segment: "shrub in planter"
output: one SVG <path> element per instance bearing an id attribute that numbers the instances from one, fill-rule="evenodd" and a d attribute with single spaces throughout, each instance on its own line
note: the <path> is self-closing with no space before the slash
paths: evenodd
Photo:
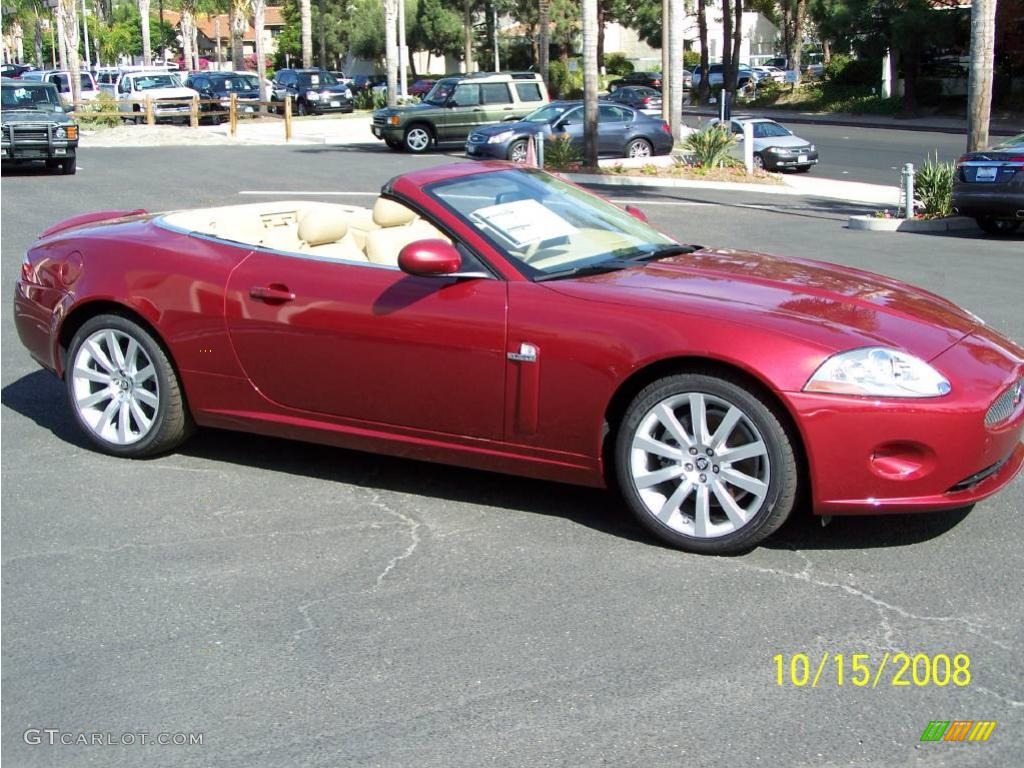
<path id="1" fill-rule="evenodd" d="M 915 171 L 914 184 L 915 197 L 921 201 L 924 208 L 923 212 L 926 217 L 943 217 L 952 215 L 951 199 L 956 166 L 951 162 L 945 163 L 937 161 L 937 152 L 934 158 L 928 157 L 922 165 Z"/>
<path id="2" fill-rule="evenodd" d="M 545 168 L 558 171 L 563 170 L 574 170 L 578 168 L 583 160 L 579 149 L 572 143 L 569 136 L 563 134 L 559 136 L 549 136 L 545 144 L 544 153 L 544 162 Z"/>
<path id="3" fill-rule="evenodd" d="M 79 110 L 74 117 L 82 127 L 112 127 L 120 125 L 122 121 L 117 102 L 112 95 L 102 91 L 93 101 L 83 102 Z"/>
<path id="4" fill-rule="evenodd" d="M 683 147 L 694 159 L 699 166 L 706 167 L 713 167 L 732 166 L 737 164 L 737 160 L 731 155 L 731 151 L 736 142 L 734 136 L 724 126 L 714 125 L 689 134 L 683 142 Z"/>

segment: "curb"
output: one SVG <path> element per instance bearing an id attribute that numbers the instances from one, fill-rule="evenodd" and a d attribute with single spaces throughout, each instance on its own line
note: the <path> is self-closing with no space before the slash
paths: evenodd
<path id="1" fill-rule="evenodd" d="M 869 216 L 851 216 L 848 221 L 848 229 L 853 230 L 891 232 L 908 232 L 917 233 L 963 231 L 977 228 L 974 220 L 966 217 L 948 217 L 940 219 L 926 220 L 914 219 L 880 218 Z"/>
<path id="2" fill-rule="evenodd" d="M 861 121 L 854 119 L 832 119 L 825 117 L 808 116 L 795 111 L 793 115 L 777 108 L 751 107 L 747 109 L 734 109 L 733 112 L 748 112 L 786 123 L 805 124 L 827 126 L 870 128 L 924 132 L 933 132 L 967 136 L 967 127 L 936 125 L 878 123 Z M 993 136 L 1015 136 L 1019 131 L 1012 128 L 997 127 L 989 128 L 989 134 Z M 717 117 L 719 113 L 715 111 L 693 111 L 688 113 L 684 110 L 683 116 L 690 114 L 699 117 Z"/>

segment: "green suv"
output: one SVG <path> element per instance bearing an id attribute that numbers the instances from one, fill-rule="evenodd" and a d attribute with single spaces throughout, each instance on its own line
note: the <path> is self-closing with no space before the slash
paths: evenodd
<path id="1" fill-rule="evenodd" d="M 432 144 L 464 142 L 473 129 L 510 120 L 519 120 L 548 101 L 546 87 L 540 75 L 531 72 L 513 73 L 482 73 L 444 78 L 438 81 L 419 104 L 378 109 L 373 113 L 372 133 L 393 149 L 421 153 L 430 148 Z"/>

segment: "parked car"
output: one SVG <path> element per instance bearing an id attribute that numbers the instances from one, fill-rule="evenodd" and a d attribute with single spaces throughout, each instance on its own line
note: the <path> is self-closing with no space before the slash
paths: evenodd
<path id="1" fill-rule="evenodd" d="M 662 74 L 659 72 L 632 72 L 608 83 L 608 92 L 613 93 L 620 88 L 630 86 L 642 86 L 652 88 L 660 91 L 662 86 Z"/>
<path id="2" fill-rule="evenodd" d="M 777 67 L 766 65 L 751 68 L 753 72 L 758 75 L 761 81 L 765 81 L 769 80 L 778 83 L 785 83 L 785 71 Z"/>
<path id="3" fill-rule="evenodd" d="M 77 123 L 64 111 L 60 95 L 52 83 L 28 80 L 3 78 L 0 82 L 0 122 L 2 126 L 2 140 L 0 144 L 0 160 L 4 166 L 38 162 L 44 162 L 48 168 L 59 169 L 66 175 L 76 174 L 76 156 L 79 136 Z"/>
<path id="4" fill-rule="evenodd" d="M 965 154 L 957 160 L 952 197 L 952 207 L 958 215 L 973 217 L 981 228 L 989 234 L 1002 235 L 1011 234 L 1019 229 L 1024 221 L 1024 132 L 987 150 Z"/>
<path id="5" fill-rule="evenodd" d="M 538 74 L 530 72 L 482 73 L 440 79 L 420 103 L 379 109 L 374 112 L 371 129 L 374 136 L 385 141 L 389 148 L 421 153 L 440 143 L 465 141 L 470 132 L 482 126 L 521 119 L 547 101 L 547 91 L 543 80 Z"/>
<path id="6" fill-rule="evenodd" d="M 412 83 L 408 88 L 408 93 L 412 96 L 423 97 L 431 90 L 436 82 L 436 80 L 430 79 L 419 79 Z"/>
<path id="7" fill-rule="evenodd" d="M 0 76 L 13 79 L 19 78 L 25 73 L 34 70 L 33 65 L 13 63 L 5 63 L 0 66 Z"/>
<path id="8" fill-rule="evenodd" d="M 250 89 L 256 89 L 261 95 L 261 100 L 270 102 L 272 96 L 273 85 L 270 80 L 264 79 L 261 88 L 260 80 L 257 73 L 242 71 L 236 71 L 234 74 L 246 81 Z"/>
<path id="9" fill-rule="evenodd" d="M 94 71 L 94 78 L 99 90 L 112 96 L 116 96 L 116 84 L 121 72 L 118 68 L 100 68 Z"/>
<path id="10" fill-rule="evenodd" d="M 741 142 L 744 135 L 743 125 L 748 122 L 752 125 L 754 141 L 754 163 L 755 167 L 771 170 L 793 169 L 800 172 L 806 172 L 819 161 L 819 154 L 815 145 L 797 136 L 780 124 L 773 120 L 742 115 L 731 118 L 729 129 Z M 719 124 L 718 118 L 707 121 L 712 125 Z"/>
<path id="11" fill-rule="evenodd" d="M 178 75 L 161 68 L 126 71 L 121 73 L 114 88 L 119 108 L 123 119 L 140 123 L 145 121 L 146 100 L 152 100 L 154 119 L 158 121 L 189 121 L 191 113 L 191 100 L 198 95 L 195 90 L 184 86 Z"/>
<path id="12" fill-rule="evenodd" d="M 377 86 L 387 84 L 387 75 L 365 74 L 361 75 L 356 75 L 352 78 L 351 85 L 353 92 L 368 91 Z"/>
<path id="13" fill-rule="evenodd" d="M 15 285 L 13 321 L 32 358 L 63 380 L 73 424 L 95 449 L 126 459 L 173 451 L 197 426 L 239 430 L 591 486 L 616 486 L 641 525 L 666 544 L 702 553 L 727 554 L 754 547 L 781 526 L 801 499 L 817 514 L 871 514 L 968 508 L 1008 485 L 1024 464 L 1024 350 L 948 300 L 892 279 L 823 262 L 680 244 L 646 224 L 640 211 L 623 209 L 541 170 L 471 163 L 426 167 L 389 180 L 372 208 L 308 201 L 272 201 L 153 214 L 129 210 L 82 214 L 50 226 L 27 251 Z"/>
<path id="14" fill-rule="evenodd" d="M 544 106 L 519 122 L 503 123 L 473 130 L 466 141 L 466 155 L 474 159 L 506 159 L 515 162 L 525 162 L 528 142 L 538 133 L 545 139 L 565 136 L 582 151 L 584 144 L 584 115 L 582 101 L 556 101 Z M 668 125 L 661 118 L 656 119 L 625 105 L 600 103 L 598 107 L 598 142 L 600 155 L 619 157 L 644 157 L 667 154 L 672 150 L 673 140 Z"/>
<path id="15" fill-rule="evenodd" d="M 203 71 L 189 74 L 185 84 L 199 93 L 200 99 L 207 101 L 200 104 L 200 111 L 217 113 L 209 116 L 215 124 L 228 116 L 219 113 L 229 110 L 232 95 L 236 96 L 236 105 L 239 113 L 255 113 L 258 108 L 258 103 L 261 99 L 259 90 L 255 82 L 231 72 Z M 210 100 L 218 100 L 218 104 L 210 103 Z"/>
<path id="16" fill-rule="evenodd" d="M 737 85 L 738 89 L 743 90 L 749 88 L 752 83 L 758 82 L 759 76 L 748 65 L 740 64 L 738 68 L 737 79 Z M 711 88 L 722 87 L 724 83 L 724 66 L 721 64 L 714 64 L 709 66 L 708 73 L 708 81 Z M 698 68 L 692 73 L 692 87 L 696 87 L 701 82 L 702 78 L 701 70 Z"/>
<path id="17" fill-rule="evenodd" d="M 353 103 L 352 92 L 347 85 L 341 83 L 328 71 L 316 69 L 283 69 L 276 72 L 273 82 L 271 101 L 283 103 L 286 96 L 291 96 L 293 103 L 293 109 L 296 115 L 322 114 L 330 112 L 353 112 Z"/>
<path id="18" fill-rule="evenodd" d="M 21 80 L 32 80 L 52 83 L 57 88 L 65 105 L 70 105 L 72 101 L 71 82 L 70 73 L 66 71 L 52 70 L 34 70 L 23 73 Z M 96 98 L 100 92 L 99 88 L 91 73 L 83 71 L 79 73 L 80 83 L 79 95 L 81 101 L 90 101 Z"/>
<path id="19" fill-rule="evenodd" d="M 625 86 L 617 89 L 604 98 L 605 101 L 610 101 L 626 105 L 648 114 L 662 114 L 662 93 L 655 89 L 644 86 Z"/>

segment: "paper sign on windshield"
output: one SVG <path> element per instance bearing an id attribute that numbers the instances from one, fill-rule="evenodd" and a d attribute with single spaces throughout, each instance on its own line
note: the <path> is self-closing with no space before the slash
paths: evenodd
<path id="1" fill-rule="evenodd" d="M 575 234 L 579 230 L 571 224 L 544 206 L 538 200 L 526 199 L 480 208 L 471 215 L 500 233 L 516 246 L 522 246 L 541 241 Z"/>

